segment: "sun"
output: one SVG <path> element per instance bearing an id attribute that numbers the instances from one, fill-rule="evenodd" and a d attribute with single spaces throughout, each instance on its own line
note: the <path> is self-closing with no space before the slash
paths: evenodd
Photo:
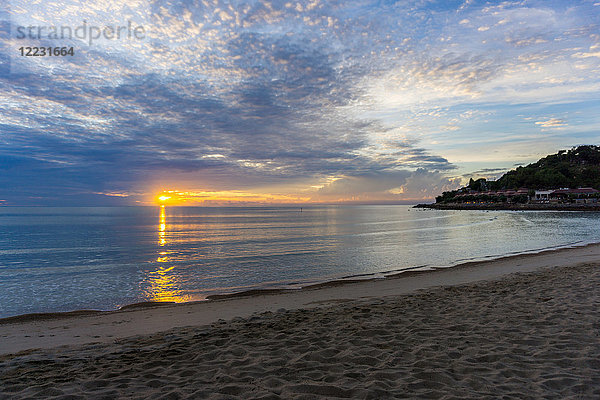
<path id="1" fill-rule="evenodd" d="M 155 192 L 153 199 L 154 203 L 162 207 L 169 206 L 176 206 L 184 204 L 186 199 L 185 197 L 185 193 L 177 190 L 168 189 L 164 189 L 158 192 Z"/>
<path id="2" fill-rule="evenodd" d="M 166 205 L 172 205 L 176 199 L 171 193 L 167 191 L 163 191 L 163 192 L 156 195 L 155 199 L 155 203 L 156 203 L 162 207 Z"/>

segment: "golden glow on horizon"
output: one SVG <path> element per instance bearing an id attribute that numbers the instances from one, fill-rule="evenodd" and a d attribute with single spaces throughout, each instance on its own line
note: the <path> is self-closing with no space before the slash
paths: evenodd
<path id="1" fill-rule="evenodd" d="M 241 204 L 283 204 L 306 203 L 310 201 L 309 197 L 304 196 L 281 194 L 250 192 L 238 190 L 208 191 L 186 191 L 164 190 L 155 197 L 157 203 L 162 206 L 167 205 L 228 205 L 240 203 Z"/>

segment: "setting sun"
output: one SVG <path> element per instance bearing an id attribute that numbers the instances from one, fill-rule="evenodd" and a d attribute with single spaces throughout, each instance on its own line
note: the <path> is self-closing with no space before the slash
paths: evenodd
<path id="1" fill-rule="evenodd" d="M 172 190 L 162 190 L 155 194 L 154 198 L 154 202 L 162 207 L 169 205 L 179 205 L 182 203 L 182 199 L 178 191 Z"/>

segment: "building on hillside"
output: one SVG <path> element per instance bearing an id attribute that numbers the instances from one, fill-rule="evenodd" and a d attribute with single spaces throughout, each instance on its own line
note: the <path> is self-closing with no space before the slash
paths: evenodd
<path id="1" fill-rule="evenodd" d="M 552 203 L 566 203 L 589 204 L 597 203 L 599 191 L 592 188 L 587 187 L 583 188 L 571 189 L 565 188 L 552 191 L 549 197 L 549 201 Z"/>
<path id="2" fill-rule="evenodd" d="M 550 197 L 550 196 L 553 192 L 553 190 L 535 190 L 535 193 L 531 201 L 537 203 L 549 203 Z"/>
<path id="3" fill-rule="evenodd" d="M 508 189 L 493 191 L 488 190 L 484 191 L 464 190 L 458 193 L 454 198 L 459 202 L 485 204 L 502 202 L 515 203 L 554 204 L 568 204 L 572 203 L 579 204 L 595 204 L 599 203 L 600 191 L 590 187 L 573 189 L 566 188 L 556 189 L 548 189 L 531 191 L 527 188 L 519 188 L 518 190 Z"/>

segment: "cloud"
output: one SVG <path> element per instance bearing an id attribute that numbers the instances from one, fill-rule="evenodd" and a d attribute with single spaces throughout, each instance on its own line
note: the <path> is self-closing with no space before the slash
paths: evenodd
<path id="1" fill-rule="evenodd" d="M 600 58 L 600 51 L 595 51 L 597 52 L 580 52 L 572 54 L 572 57 L 577 58 L 588 58 L 593 57 Z"/>
<path id="2" fill-rule="evenodd" d="M 495 180 L 508 171 L 508 168 L 484 168 L 462 175 L 462 178 L 468 179 L 472 178 L 474 179 L 485 178 L 491 180 Z M 522 164 L 515 164 L 516 167 Z"/>
<path id="3" fill-rule="evenodd" d="M 428 171 L 422 167 L 414 171 L 386 171 L 358 176 L 341 177 L 319 189 L 312 198 L 313 201 L 349 201 L 358 202 L 381 201 L 405 201 L 412 202 L 424 199 L 432 199 L 443 191 L 457 189 L 460 185 L 460 178 L 448 178 L 441 173 Z"/>
<path id="4" fill-rule="evenodd" d="M 600 41 L 587 3 L 506 2 L 492 6 L 471 0 L 459 5 L 441 2 L 297 2 L 154 1 L 81 3 L 72 1 L 56 6 L 13 0 L 10 18 L 14 24 L 80 24 L 83 18 L 105 24 L 131 19 L 147 28 L 146 40 L 105 42 L 90 46 L 76 39 L 59 43 L 75 47 L 75 57 L 53 58 L 11 57 L 11 72 L 0 72 L 0 152 L 6 172 L 0 182 L 11 193 L 0 196 L 13 204 L 59 201 L 59 194 L 90 202 L 144 201 L 144 194 L 168 184 L 181 185 L 181 190 L 195 193 L 231 191 L 253 192 L 249 189 L 268 187 L 285 197 L 283 190 L 306 191 L 311 187 L 326 184 L 317 197 L 353 196 L 352 190 L 370 198 L 398 199 L 430 194 L 449 183 L 444 180 L 469 158 L 455 156 L 455 147 L 464 146 L 464 154 L 485 154 L 485 147 L 506 148 L 533 135 L 514 120 L 516 106 L 543 129 L 567 128 L 565 120 L 539 118 L 561 112 L 550 108 L 587 106 L 585 118 L 569 118 L 571 129 L 580 122 L 578 142 L 584 142 L 600 124 L 595 118 L 600 85 L 597 46 Z M 13 37 L 0 43 L 14 49 L 24 43 Z M 422 179 L 432 190 L 418 189 L 416 179 Z M 565 142 L 573 139 L 565 135 L 552 140 Z M 53 44 L 29 39 L 28 44 Z"/>
<path id="5" fill-rule="evenodd" d="M 568 126 L 567 125 L 566 121 L 561 119 L 555 118 L 551 118 L 543 121 L 538 121 L 534 124 L 538 125 L 543 128 L 562 128 L 566 126 Z"/>

